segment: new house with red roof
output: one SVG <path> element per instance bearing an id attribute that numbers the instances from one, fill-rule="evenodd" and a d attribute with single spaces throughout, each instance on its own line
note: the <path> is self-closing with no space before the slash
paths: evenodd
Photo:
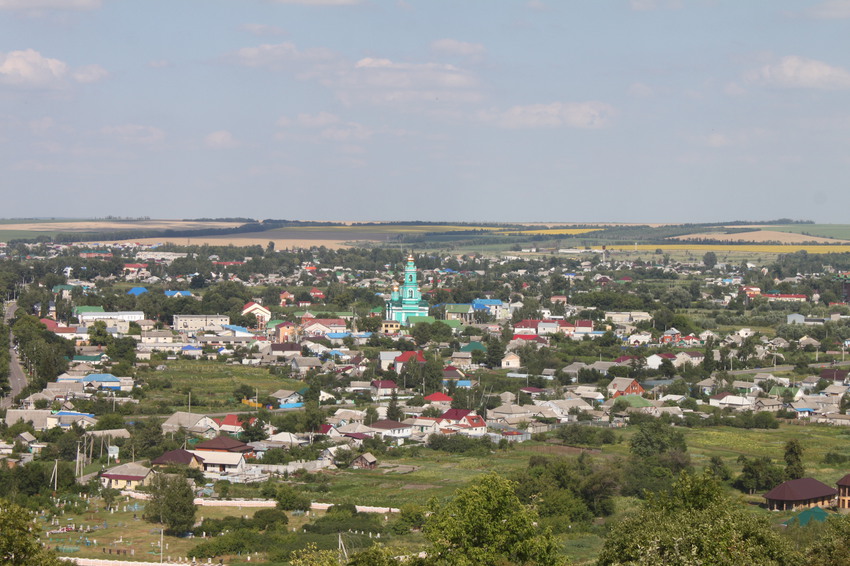
<path id="1" fill-rule="evenodd" d="M 421 349 L 420 351 L 407 351 L 395 357 L 394 362 L 394 368 L 397 373 L 401 372 L 405 364 L 409 363 L 414 364 L 418 363 L 423 365 L 427 362 Z"/>

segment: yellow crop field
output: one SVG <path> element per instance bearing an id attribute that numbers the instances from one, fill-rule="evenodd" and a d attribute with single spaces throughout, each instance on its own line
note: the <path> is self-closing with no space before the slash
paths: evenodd
<path id="1" fill-rule="evenodd" d="M 801 251 L 814 254 L 835 253 L 843 253 L 850 252 L 850 245 L 798 245 L 790 244 L 786 245 L 734 244 L 666 244 L 650 245 L 640 244 L 636 246 L 622 245 L 607 245 L 608 249 L 627 251 L 635 250 L 642 251 L 652 251 L 658 249 L 665 251 L 718 251 L 764 253 L 780 254 Z"/>

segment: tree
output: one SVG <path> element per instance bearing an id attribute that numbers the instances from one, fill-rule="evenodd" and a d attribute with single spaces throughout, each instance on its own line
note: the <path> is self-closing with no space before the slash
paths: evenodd
<path id="1" fill-rule="evenodd" d="M 506 564 L 511 563 L 541 566 L 555 566 L 564 564 L 564 560 L 558 556 L 557 544 L 549 532 L 541 532 L 536 525 L 536 515 L 521 503 L 515 491 L 515 483 L 496 474 L 488 474 L 477 479 L 464 488 L 458 490 L 452 500 L 442 506 L 433 504 L 424 528 L 425 535 L 433 547 L 428 562 L 437 565 L 467 566 L 485 564 Z"/>
<path id="2" fill-rule="evenodd" d="M 784 452 L 784 459 L 786 464 L 785 473 L 786 480 L 801 479 L 805 474 L 805 469 L 802 461 L 803 447 L 797 439 L 792 439 L 785 443 Z"/>
<path id="3" fill-rule="evenodd" d="M 673 426 L 666 424 L 660 420 L 655 419 L 649 422 L 640 424 L 637 432 L 630 441 L 630 452 L 634 455 L 640 457 L 648 457 L 671 451 L 685 452 L 687 448 L 684 435 L 681 431 L 676 430 Z"/>
<path id="4" fill-rule="evenodd" d="M 850 538 L 850 515 L 831 516 L 826 522 L 824 527 L 814 539 L 811 545 L 806 551 L 807 561 L 810 566 L 842 566 L 850 564 L 850 547 L 847 543 Z"/>
<path id="5" fill-rule="evenodd" d="M 370 425 L 379 419 L 379 416 L 377 411 L 374 406 L 370 406 L 366 409 L 364 421 L 366 425 Z"/>
<path id="6" fill-rule="evenodd" d="M 252 423 L 250 418 L 246 418 L 242 425 L 242 439 L 246 442 L 252 442 L 265 440 L 268 436 L 265 430 L 265 425 L 260 418 L 255 418 Z"/>
<path id="7" fill-rule="evenodd" d="M 290 511 L 297 510 L 304 511 L 309 510 L 311 503 L 309 499 L 296 491 L 291 485 L 282 485 L 277 491 L 275 498 L 278 508 L 285 511 Z"/>
<path id="8" fill-rule="evenodd" d="M 88 329 L 88 336 L 90 345 L 97 346 L 106 346 L 110 344 L 112 337 L 107 331 L 107 327 L 105 321 L 99 320 L 93 323 Z"/>
<path id="9" fill-rule="evenodd" d="M 40 532 L 40 528 L 33 525 L 34 518 L 31 512 L 19 506 L 0 499 L 0 561 L 5 566 L 60 566 L 68 563 L 61 560 L 50 550 L 42 546 L 39 541 L 36 533 Z"/>
<path id="10" fill-rule="evenodd" d="M 398 400 L 397 391 L 393 390 L 387 411 L 387 419 L 389 420 L 400 421 L 404 419 L 404 413 L 398 404 Z"/>
<path id="11" fill-rule="evenodd" d="M 707 269 L 711 270 L 716 266 L 717 262 L 717 258 L 716 253 L 712 251 L 709 251 L 704 254 L 703 258 L 703 262 Z"/>
<path id="12" fill-rule="evenodd" d="M 775 465 L 769 457 L 753 458 L 749 459 L 743 456 L 739 456 L 738 460 L 742 465 L 742 472 L 735 481 L 735 487 L 750 494 L 760 490 L 769 490 L 780 484 L 784 479 L 784 472 L 779 466 Z"/>
<path id="13" fill-rule="evenodd" d="M 649 498 L 638 512 L 631 514 L 614 526 L 609 533 L 597 562 L 599 566 L 631 564 L 648 566 L 714 564 L 733 565 L 739 564 L 772 566 L 801 564 L 800 556 L 791 548 L 790 543 L 776 532 L 765 518 L 755 515 L 725 499 L 715 480 L 710 476 L 695 477 L 683 472 L 675 483 L 669 495 Z"/>
<path id="14" fill-rule="evenodd" d="M 497 368 L 501 367 L 502 358 L 505 356 L 505 348 L 501 341 L 493 339 L 487 344 L 486 363 L 491 368 Z"/>
<path id="15" fill-rule="evenodd" d="M 156 474 L 151 482 L 150 489 L 151 498 L 146 504 L 143 517 L 150 522 L 156 522 L 166 525 L 169 533 L 176 534 L 181 534 L 192 529 L 195 521 L 196 507 L 194 503 L 194 495 L 188 482 L 184 477 L 177 475 Z"/>

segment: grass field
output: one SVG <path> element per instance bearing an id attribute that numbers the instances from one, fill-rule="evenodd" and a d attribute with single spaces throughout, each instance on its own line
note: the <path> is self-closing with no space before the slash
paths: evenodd
<path id="1" fill-rule="evenodd" d="M 828 238 L 843 239 L 850 239 L 850 224 L 791 224 L 789 225 L 774 225 L 758 226 L 759 229 L 810 235 Z"/>
<path id="2" fill-rule="evenodd" d="M 188 405 L 189 391 L 192 391 L 192 411 L 218 412 L 229 410 L 248 411 L 247 407 L 233 397 L 233 390 L 243 383 L 259 390 L 260 397 L 281 389 L 299 390 L 305 386 L 304 382 L 281 378 L 270 374 L 268 370 L 250 366 L 232 365 L 214 361 L 194 361 L 174 360 L 166 362 L 166 370 L 142 373 L 139 378 L 155 383 L 168 382 L 170 387 L 151 389 L 146 397 L 140 402 L 141 406 L 174 407 L 184 411 Z"/>
<path id="3" fill-rule="evenodd" d="M 791 244 L 779 245 L 755 244 L 686 244 L 682 243 L 672 244 L 665 243 L 656 245 L 648 244 L 640 244 L 631 246 L 616 244 L 608 245 L 608 249 L 627 251 L 647 251 L 659 249 L 663 252 L 672 251 L 690 251 L 704 253 L 708 251 L 720 252 L 757 253 L 774 254 L 793 253 L 799 251 L 816 254 L 821 253 L 843 253 L 850 252 L 850 244 L 820 245 Z"/>
<path id="4" fill-rule="evenodd" d="M 574 450 L 543 442 L 530 442 L 485 456 L 449 454 L 425 449 L 397 456 L 390 453 L 379 457 L 382 466 L 374 470 L 340 470 L 324 472 L 331 479 L 328 493 L 308 493 L 312 501 L 400 507 L 408 503 L 424 505 L 432 498 L 445 501 L 458 489 L 480 474 L 491 471 L 507 474 L 525 468 L 531 455 L 576 457 Z M 850 430 L 822 425 L 783 424 L 776 430 L 750 430 L 727 427 L 680 429 L 685 435 L 692 460 L 698 472 L 714 456 L 720 456 L 736 476 L 740 471 L 739 456 L 768 456 L 782 466 L 783 446 L 794 437 L 804 446 L 804 463 L 808 474 L 828 484 L 833 484 L 849 470 L 823 465 L 823 456 L 831 450 L 850 455 Z M 75 516 L 62 516 L 59 522 L 83 524 L 95 530 L 89 534 L 72 533 L 44 535 L 44 541 L 51 546 L 80 548 L 66 555 L 103 558 L 103 549 L 135 549 L 135 560 L 156 560 L 159 555 L 159 531 L 157 526 L 141 520 L 143 502 L 122 501 L 117 512 L 107 514 L 98 498 L 90 501 L 90 510 Z M 604 543 L 605 528 L 597 525 L 588 530 L 559 535 L 558 539 L 568 557 L 577 565 L 591 565 Z M 604 446 L 592 456 L 614 462 L 629 455 L 628 441 L 636 430 L 628 427 L 615 431 L 620 441 L 616 444 Z M 769 512 L 760 508 L 761 494 L 747 495 L 727 486 L 729 496 L 777 525 L 793 514 Z M 166 536 L 166 556 L 187 556 L 199 539 L 184 539 Z M 196 517 L 220 518 L 228 515 L 252 515 L 254 509 L 233 507 L 223 508 L 201 507 Z M 633 498 L 617 497 L 613 520 L 632 513 L 641 503 Z M 420 535 L 414 534 L 402 537 L 388 537 L 387 544 L 413 548 L 424 541 Z M 291 516 L 289 528 L 298 527 L 310 518 Z M 249 563 L 246 557 L 234 558 L 225 562 L 232 565 Z M 242 486 L 234 486 L 234 495 L 244 495 L 249 495 Z M 262 563 L 262 556 L 253 559 L 250 563 Z M 124 508 L 138 503 L 138 508 Z"/>

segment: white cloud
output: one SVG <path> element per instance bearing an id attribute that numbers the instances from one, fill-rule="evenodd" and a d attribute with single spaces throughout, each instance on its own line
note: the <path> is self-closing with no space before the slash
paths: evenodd
<path id="1" fill-rule="evenodd" d="M 237 60 L 245 66 L 254 67 L 281 68 L 289 64 L 299 62 L 315 62 L 328 61 L 334 58 L 333 52 L 327 49 L 319 48 L 300 50 L 290 41 L 277 44 L 265 44 L 255 47 L 247 47 L 239 49 L 236 53 Z"/>
<path id="2" fill-rule="evenodd" d="M 476 89 L 478 82 L 470 73 L 452 65 L 433 63 L 401 63 L 381 58 L 365 58 L 358 61 L 352 66 L 346 67 L 324 81 L 326 85 L 335 88 L 338 96 L 344 103 L 363 102 L 378 104 L 387 103 L 446 102 L 477 102 L 481 100 L 481 95 Z"/>
<path id="3" fill-rule="evenodd" d="M 443 54 L 467 57 L 480 57 L 487 51 L 482 44 L 465 42 L 449 38 L 445 38 L 434 41 L 431 46 L 434 51 Z"/>
<path id="4" fill-rule="evenodd" d="M 277 26 L 265 24 L 248 23 L 240 26 L 240 29 L 256 36 L 277 36 L 286 35 L 286 31 L 284 29 Z"/>
<path id="5" fill-rule="evenodd" d="M 68 71 L 68 65 L 62 61 L 42 56 L 39 52 L 32 49 L 13 51 L 4 54 L 0 52 L 0 83 L 3 83 L 16 86 L 50 88 L 59 86 Z"/>
<path id="6" fill-rule="evenodd" d="M 747 90 L 743 87 L 735 82 L 731 82 L 724 86 L 724 93 L 731 96 L 739 96 L 747 93 Z"/>
<path id="7" fill-rule="evenodd" d="M 727 146 L 732 145 L 732 141 L 727 135 L 719 133 L 712 133 L 706 137 L 705 142 L 710 147 L 718 148 Z"/>
<path id="8" fill-rule="evenodd" d="M 454 65 L 427 62 L 421 63 L 399 62 L 384 58 L 368 57 L 355 62 L 348 61 L 326 48 L 301 49 L 291 42 L 241 48 L 231 56 L 242 65 L 270 70 L 295 72 L 299 80 L 313 80 L 335 92 L 338 99 L 345 104 L 362 103 L 376 104 L 399 103 L 411 105 L 418 102 L 458 103 L 479 102 L 483 96 L 477 91 L 478 81 L 471 73 Z M 473 53 L 479 50 L 468 43 L 466 50 Z"/>
<path id="9" fill-rule="evenodd" d="M 808 14 L 812 17 L 824 19 L 845 19 L 850 18 L 850 0 L 830 0 L 817 5 L 808 10 Z"/>
<path id="10" fill-rule="evenodd" d="M 628 88 L 628 93 L 632 96 L 642 98 L 650 97 L 654 94 L 654 90 L 649 86 L 643 83 L 638 82 L 631 84 Z"/>
<path id="11" fill-rule="evenodd" d="M 67 63 L 58 59 L 46 57 L 34 49 L 27 49 L 4 53 L 0 52 L 0 83 L 17 87 L 51 89 L 61 88 L 67 85 L 68 79 L 82 83 L 94 82 L 108 76 L 108 72 L 102 67 L 98 65 L 88 65 L 72 70 Z"/>
<path id="12" fill-rule="evenodd" d="M 639 11 L 649 11 L 667 8 L 672 9 L 676 9 L 681 8 L 681 2 L 678 0 L 629 0 L 629 3 L 632 10 Z"/>
<path id="13" fill-rule="evenodd" d="M 786 56 L 776 63 L 766 65 L 748 74 L 747 79 L 752 82 L 774 87 L 837 90 L 850 89 L 850 72 L 843 68 L 830 65 L 824 62 L 797 56 Z"/>
<path id="14" fill-rule="evenodd" d="M 269 0 L 273 3 L 282 4 L 291 4 L 317 6 L 334 6 L 357 5 L 362 3 L 362 0 Z"/>
<path id="15" fill-rule="evenodd" d="M 226 130 L 219 130 L 209 134 L 204 138 L 204 142 L 207 147 L 215 149 L 227 149 L 237 147 L 239 144 L 237 140 L 233 137 L 232 133 Z"/>
<path id="16" fill-rule="evenodd" d="M 126 143 L 151 144 L 161 141 L 165 138 L 165 132 L 159 128 L 148 126 L 133 124 L 123 124 L 125 125 L 103 127 L 100 133 Z"/>
<path id="17" fill-rule="evenodd" d="M 88 10 L 98 8 L 102 5 L 102 0 L 0 0 L 0 10 L 8 10 L 30 12 L 38 12 L 46 10 Z"/>
<path id="18" fill-rule="evenodd" d="M 568 127 L 590 129 L 600 128 L 606 126 L 616 113 L 615 108 L 608 104 L 597 101 L 588 101 L 579 103 L 559 102 L 521 106 L 515 106 L 505 111 L 487 111 L 479 113 L 479 119 L 485 122 L 494 124 L 500 127 L 511 129 Z"/>
<path id="19" fill-rule="evenodd" d="M 108 71 L 99 65 L 93 64 L 89 65 L 83 66 L 74 71 L 73 76 L 76 81 L 82 83 L 91 83 L 96 82 L 108 76 L 109 75 Z"/>
<path id="20" fill-rule="evenodd" d="M 323 111 L 313 115 L 300 113 L 297 118 L 299 124 L 305 127 L 318 128 L 338 123 L 341 119 L 334 114 Z"/>
<path id="21" fill-rule="evenodd" d="M 323 139 L 340 142 L 345 142 L 364 141 L 369 139 L 373 136 L 374 132 L 362 124 L 351 122 L 342 126 L 329 128 L 324 129 L 320 134 Z"/>
<path id="22" fill-rule="evenodd" d="M 31 131 L 36 134 L 43 134 L 50 130 L 55 126 L 55 122 L 52 117 L 46 116 L 39 119 L 34 120 L 30 121 L 29 126 Z"/>

